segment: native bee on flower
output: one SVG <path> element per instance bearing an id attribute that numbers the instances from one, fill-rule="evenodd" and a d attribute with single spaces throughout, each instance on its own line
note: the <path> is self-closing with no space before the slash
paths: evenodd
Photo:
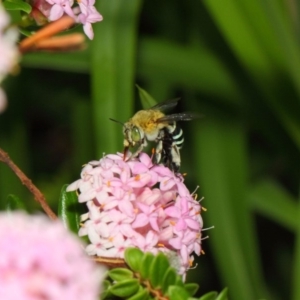
<path id="1" fill-rule="evenodd" d="M 161 163 L 168 167 L 176 173 L 179 171 L 181 161 L 180 156 L 180 150 L 182 147 L 184 141 L 182 129 L 178 126 L 177 121 L 186 121 L 194 119 L 197 116 L 191 113 L 182 113 L 166 115 L 162 112 L 165 110 L 171 108 L 177 105 L 179 99 L 175 99 L 160 103 L 149 109 L 139 111 L 123 125 L 124 143 L 124 160 L 130 147 L 138 147 L 136 151 L 130 155 L 129 159 L 138 156 L 145 146 L 147 146 L 147 141 L 155 141 L 157 144 L 155 152 L 155 163 Z"/>

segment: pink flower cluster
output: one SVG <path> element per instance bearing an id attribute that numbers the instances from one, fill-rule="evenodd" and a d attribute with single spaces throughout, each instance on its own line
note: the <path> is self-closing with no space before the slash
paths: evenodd
<path id="1" fill-rule="evenodd" d="M 0 2 L 0 83 L 13 68 L 17 64 L 19 56 L 18 49 L 16 45 L 17 40 L 18 36 L 17 28 L 7 28 L 10 22 L 9 16 Z M 0 114 L 6 107 L 7 103 L 6 96 L 3 90 L 0 87 Z"/>
<path id="2" fill-rule="evenodd" d="M 103 19 L 102 15 L 96 10 L 95 6 L 95 0 L 78 0 L 78 6 L 73 7 L 75 1 L 71 0 L 34 0 L 34 7 L 40 11 L 49 21 L 53 21 L 57 20 L 66 14 L 75 19 L 77 23 L 83 24 L 83 28 L 85 33 L 89 38 L 89 39 L 93 39 L 94 35 L 92 24 L 93 23 L 102 21 Z"/>
<path id="3" fill-rule="evenodd" d="M 0 213 L 0 299 L 11 300 L 32 300 L 83 299 L 95 300 L 99 298 L 101 283 L 105 275 L 104 269 L 95 265 L 86 255 L 83 250 L 82 245 L 78 238 L 67 231 L 60 222 L 54 222 L 49 220 L 44 216 L 30 216 L 22 212 L 15 212 L 13 213 Z"/>
<path id="4" fill-rule="evenodd" d="M 81 173 L 81 178 L 68 186 L 68 191 L 79 191 L 78 202 L 87 202 L 88 212 L 82 216 L 83 224 L 79 232 L 80 237 L 87 235 L 91 243 L 86 248 L 87 254 L 105 257 L 123 258 L 125 249 L 129 247 L 135 247 L 155 254 L 159 251 L 163 252 L 172 259 L 172 263 L 177 267 L 179 274 L 184 274 L 190 268 L 194 258 L 192 254 L 194 252 L 199 256 L 201 251 L 201 231 L 203 224 L 200 212 L 201 208 L 199 203 L 194 199 L 194 195 L 190 193 L 183 182 L 183 177 L 175 174 L 165 166 L 152 164 L 150 157 L 146 153 L 141 153 L 139 158 L 128 161 L 123 161 L 123 154 L 108 155 L 97 161 L 93 161 L 85 165 Z"/>

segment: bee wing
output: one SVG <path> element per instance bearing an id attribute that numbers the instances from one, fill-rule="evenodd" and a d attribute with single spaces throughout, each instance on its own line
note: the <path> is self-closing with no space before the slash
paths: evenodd
<path id="1" fill-rule="evenodd" d="M 167 100 L 159 103 L 149 109 L 153 110 L 159 110 L 163 111 L 175 107 L 180 99 L 181 98 L 177 98 L 175 99 Z"/>
<path id="2" fill-rule="evenodd" d="M 190 113 L 186 112 L 187 113 L 182 113 L 167 115 L 161 118 L 160 118 L 156 121 L 157 123 L 166 122 L 183 121 L 187 121 L 195 119 L 200 117 L 202 116 L 194 113 Z"/>

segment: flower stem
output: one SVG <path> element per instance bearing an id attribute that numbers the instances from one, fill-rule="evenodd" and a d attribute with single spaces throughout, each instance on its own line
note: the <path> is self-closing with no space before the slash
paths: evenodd
<path id="1" fill-rule="evenodd" d="M 22 184 L 26 186 L 29 191 L 33 194 L 34 198 L 41 206 L 50 219 L 54 220 L 58 219 L 56 215 L 51 209 L 47 203 L 47 202 L 44 196 L 41 192 L 24 173 L 20 170 L 18 166 L 14 164 L 14 162 L 10 159 L 9 155 L 0 148 L 0 161 L 4 162 L 19 178 L 21 180 Z"/>
<path id="2" fill-rule="evenodd" d="M 50 23 L 29 37 L 26 38 L 20 42 L 19 47 L 20 52 L 24 53 L 30 51 L 37 44 L 42 40 L 48 39 L 48 38 L 69 28 L 74 25 L 75 21 L 74 19 L 68 16 L 63 16 L 63 17 L 56 21 Z"/>

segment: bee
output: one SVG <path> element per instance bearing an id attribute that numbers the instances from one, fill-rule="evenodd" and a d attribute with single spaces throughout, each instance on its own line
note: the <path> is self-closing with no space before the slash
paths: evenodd
<path id="1" fill-rule="evenodd" d="M 191 113 L 182 113 L 166 115 L 162 112 L 165 110 L 176 106 L 179 100 L 180 99 L 175 99 L 167 101 L 158 104 L 149 109 L 139 111 L 123 125 L 124 143 L 123 141 L 124 149 L 124 160 L 130 147 L 138 147 L 136 151 L 132 153 L 129 159 L 137 157 L 146 145 L 148 141 L 155 141 L 157 144 L 155 151 L 155 163 L 157 164 L 161 163 L 170 168 L 174 173 L 178 173 L 181 164 L 180 153 L 184 140 L 182 129 L 178 126 L 177 121 L 186 121 L 194 119 L 196 116 Z"/>

